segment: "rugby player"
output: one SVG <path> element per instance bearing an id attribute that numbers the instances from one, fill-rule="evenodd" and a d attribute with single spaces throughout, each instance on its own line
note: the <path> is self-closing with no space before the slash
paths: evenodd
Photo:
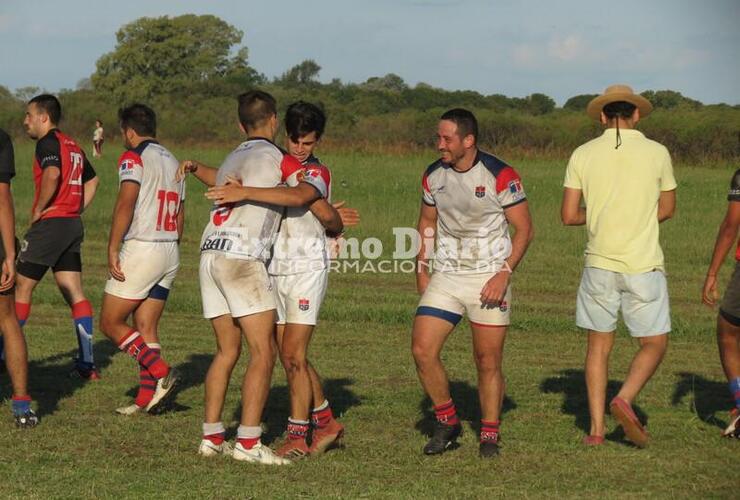
<path id="1" fill-rule="evenodd" d="M 152 109 L 142 104 L 134 104 L 119 111 L 120 126 L 126 150 L 119 159 L 119 191 L 113 214 L 108 246 L 108 263 L 110 276 L 106 284 L 101 312 L 100 329 L 123 350 L 133 355 L 139 362 L 139 389 L 133 404 L 116 409 L 119 414 L 130 415 L 142 410 L 154 413 L 164 406 L 165 398 L 172 393 L 178 375 L 171 369 L 161 370 L 166 364 L 162 359 L 158 333 L 158 324 L 179 266 L 179 243 L 184 223 L 184 180 L 176 181 L 179 165 L 175 157 L 156 140 L 156 115 Z M 151 353 L 146 358 L 142 353 L 141 344 L 146 345 Z M 133 325 L 129 326 L 126 321 L 130 315 L 133 319 Z"/>
<path id="2" fill-rule="evenodd" d="M 416 277 L 418 291 L 421 295 L 412 331 L 412 351 L 419 378 L 434 407 L 436 421 L 432 437 L 422 450 L 426 455 L 434 455 L 444 453 L 461 434 L 462 428 L 450 391 L 448 378 L 440 358 L 440 353 L 448 337 L 466 312 L 471 325 L 474 355 L 478 376 L 478 388 L 481 407 L 481 423 L 479 453 L 482 458 L 495 457 L 499 452 L 500 416 L 505 386 L 502 371 L 503 348 L 511 310 L 511 275 L 523 257 L 533 237 L 533 231 L 527 200 L 518 174 L 510 165 L 477 147 L 478 125 L 475 116 L 469 111 L 460 108 L 447 111 L 441 116 L 437 129 L 437 147 L 442 157 L 428 167 L 422 178 L 422 199 L 418 228 L 421 240 Z M 433 251 L 431 235 L 436 237 L 436 253 L 433 264 L 433 274 L 429 274 L 429 262 Z M 512 239 L 509 235 L 509 225 L 516 230 Z"/>
<path id="3" fill-rule="evenodd" d="M 260 441 L 262 430 L 260 421 L 269 390 L 275 358 L 273 335 L 276 303 L 265 263 L 273 246 L 282 215 L 283 207 L 249 202 L 214 206 L 201 241 L 200 279 L 204 316 L 210 319 L 215 333 L 218 350 L 206 376 L 205 387 L 205 417 L 199 453 L 207 457 L 230 452 L 230 446 L 224 440 L 225 430 L 221 418 L 228 382 L 241 350 L 241 335 L 245 335 L 250 351 L 250 359 L 242 386 L 242 404 L 241 421 L 232 455 L 236 460 L 275 465 L 288 464 L 290 460 L 278 456 Z M 239 96 L 238 113 L 241 130 L 248 138 L 226 158 L 218 170 L 189 159 L 181 164 L 180 174 L 191 173 L 206 185 L 223 184 L 228 177 L 237 178 L 246 186 L 273 187 L 286 182 L 295 184 L 302 167 L 299 161 L 285 153 L 272 142 L 278 129 L 276 103 L 273 97 L 263 91 L 253 90 Z"/>
<path id="4" fill-rule="evenodd" d="M 98 185 L 98 179 L 84 152 L 75 141 L 57 128 L 62 112 L 58 98 L 43 93 L 31 99 L 27 105 L 24 123 L 28 136 L 37 141 L 33 165 L 35 193 L 31 217 L 31 225 L 22 243 L 17 266 L 16 299 L 15 308 L 19 323 L 23 328 L 30 314 L 33 290 L 51 266 L 59 291 L 71 309 L 75 334 L 78 342 L 78 353 L 72 375 L 88 380 L 100 379 L 93 357 L 93 318 L 92 306 L 83 293 L 81 251 L 84 230 L 80 215 L 93 199 Z"/>
<path id="5" fill-rule="evenodd" d="M 276 295 L 278 321 L 276 335 L 280 356 L 290 388 L 291 411 L 287 426 L 287 440 L 278 450 L 279 455 L 295 459 L 311 454 L 323 452 L 340 439 L 344 431 L 343 426 L 335 420 L 329 403 L 324 394 L 319 376 L 307 357 L 308 347 L 325 293 L 328 281 L 328 252 L 327 231 L 337 235 L 345 226 L 356 225 L 359 220 L 358 211 L 337 204 L 336 210 L 330 205 L 331 177 L 329 169 L 313 154 L 324 132 L 326 119 L 322 110 L 311 103 L 300 101 L 289 106 L 284 119 L 288 152 L 300 161 L 304 168 L 300 175 L 308 182 L 305 188 L 250 188 L 232 182 L 208 190 L 207 197 L 218 203 L 230 203 L 247 200 L 288 205 L 287 212 L 282 222 L 268 270 Z M 307 442 L 309 424 L 313 425 L 310 448 Z M 300 189 L 305 189 L 306 195 L 300 194 Z"/>
<path id="6" fill-rule="evenodd" d="M 34 427 L 39 420 L 31 408 L 31 399 L 27 391 L 28 377 L 28 354 L 24 336 L 16 317 L 14 305 L 14 287 L 16 275 L 15 265 L 16 247 L 14 208 L 10 183 L 15 174 L 14 153 L 11 139 L 4 130 L 0 129 L 0 261 L 2 267 L 0 273 L 0 344 L 5 343 L 5 363 L 11 379 L 12 391 L 11 407 L 16 425 L 20 427 Z"/>
<path id="7" fill-rule="evenodd" d="M 728 381 L 730 393 L 735 404 L 730 414 L 730 421 L 722 435 L 726 437 L 740 437 L 740 241 L 734 255 L 736 262 L 735 269 L 720 306 L 717 318 L 717 339 L 721 363 Z M 717 290 L 717 275 L 727 254 L 737 238 L 740 227 L 740 169 L 733 175 L 728 196 L 728 205 L 725 217 L 719 228 L 711 261 L 705 280 L 702 299 L 705 304 L 711 307 L 715 306 L 719 297 Z"/>

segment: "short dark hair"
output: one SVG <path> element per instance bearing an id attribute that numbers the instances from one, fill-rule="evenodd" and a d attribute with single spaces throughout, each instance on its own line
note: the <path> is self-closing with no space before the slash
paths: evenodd
<path id="1" fill-rule="evenodd" d="M 326 117 L 323 111 L 317 105 L 303 101 L 297 101 L 289 106 L 285 113 L 284 123 L 287 135 L 295 142 L 301 137 L 315 131 L 317 140 L 323 135 L 325 129 Z"/>
<path id="2" fill-rule="evenodd" d="M 273 116 L 277 115 L 277 107 L 275 99 L 269 93 L 258 90 L 251 90 L 238 96 L 238 114 L 240 123 L 246 130 L 253 129 L 263 125 L 266 120 Z"/>
<path id="3" fill-rule="evenodd" d="M 52 123 L 56 125 L 60 122 L 62 116 L 61 105 L 58 99 L 54 95 L 48 94 L 42 94 L 34 97 L 30 100 L 28 104 L 34 103 L 35 105 L 43 110 L 47 113 Z"/>
<path id="4" fill-rule="evenodd" d="M 616 101 L 603 106 L 602 111 L 609 121 L 618 118 L 627 119 L 631 118 L 637 108 L 634 104 L 624 101 Z"/>
<path id="5" fill-rule="evenodd" d="M 156 137 L 156 114 L 151 108 L 143 104 L 135 103 L 119 110 L 118 115 L 121 129 L 132 129 L 140 136 Z"/>
<path id="6" fill-rule="evenodd" d="M 457 132 L 459 137 L 463 138 L 468 135 L 472 135 L 477 143 L 478 137 L 478 123 L 473 113 L 463 108 L 454 108 L 444 113 L 439 119 L 451 121 L 457 125 Z"/>

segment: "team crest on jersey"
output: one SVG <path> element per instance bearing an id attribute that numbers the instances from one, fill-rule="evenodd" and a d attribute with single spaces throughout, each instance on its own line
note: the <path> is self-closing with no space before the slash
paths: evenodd
<path id="1" fill-rule="evenodd" d="M 509 191 L 513 194 L 521 193 L 522 192 L 522 188 L 520 180 L 516 179 L 511 181 L 510 181 L 508 185 Z"/>
<path id="2" fill-rule="evenodd" d="M 120 170 L 123 172 L 130 170 L 133 170 L 136 164 L 135 160 L 131 159 L 126 159 L 121 162 L 120 166 Z"/>
<path id="3" fill-rule="evenodd" d="M 309 299 L 305 298 L 301 298 L 298 302 L 298 306 L 301 311 L 307 311 L 309 310 L 310 304 Z"/>
<path id="4" fill-rule="evenodd" d="M 475 196 L 479 198 L 481 198 L 485 197 L 486 191 L 485 186 L 481 185 L 480 186 L 476 186 L 475 191 Z"/>
<path id="5" fill-rule="evenodd" d="M 302 182 L 304 180 L 305 176 L 305 171 L 303 168 L 296 173 L 296 179 L 298 182 Z"/>
<path id="6" fill-rule="evenodd" d="M 502 312 L 506 312 L 508 308 L 508 304 L 506 301 L 502 301 L 499 306 L 500 311 Z"/>

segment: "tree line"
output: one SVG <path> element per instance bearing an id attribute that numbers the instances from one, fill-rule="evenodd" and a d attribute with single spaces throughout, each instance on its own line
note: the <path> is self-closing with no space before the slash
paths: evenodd
<path id="1" fill-rule="evenodd" d="M 247 47 L 240 45 L 244 33 L 213 15 L 186 15 L 174 17 L 141 18 L 123 26 L 117 33 L 115 50 L 101 56 L 91 77 L 82 79 L 75 88 L 58 92 L 65 111 L 64 129 L 77 136 L 89 136 L 93 120 L 100 118 L 107 125 L 108 137 L 114 132 L 118 107 L 136 101 L 148 103 L 158 111 L 163 139 L 194 144 L 231 144 L 240 138 L 234 119 L 235 95 L 258 86 L 272 93 L 283 106 L 300 98 L 320 104 L 328 114 L 327 141 L 340 148 L 377 149 L 427 148 L 434 145 L 433 129 L 440 113 L 452 107 L 466 107 L 475 112 L 481 123 L 481 145 L 510 154 L 564 156 L 578 145 L 599 133 L 600 127 L 585 116 L 585 106 L 596 94 L 574 95 L 560 108 L 551 97 L 538 92 L 522 98 L 496 94 L 486 95 L 470 90 L 444 90 L 421 82 L 411 87 L 400 76 L 391 73 L 358 83 L 346 83 L 336 78 L 325 84 L 319 80 L 321 66 L 311 59 L 300 62 L 271 80 L 250 65 Z M 656 112 L 639 126 L 650 137 L 665 144 L 679 160 L 689 162 L 720 162 L 740 159 L 740 106 L 706 105 L 671 90 L 649 90 L 641 94 L 653 103 Z M 21 137 L 24 102 L 43 89 L 29 86 L 12 92 L 0 85 L 0 126 Z"/>

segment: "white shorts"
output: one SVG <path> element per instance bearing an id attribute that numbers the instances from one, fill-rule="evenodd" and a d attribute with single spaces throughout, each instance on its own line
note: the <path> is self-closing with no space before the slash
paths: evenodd
<path id="1" fill-rule="evenodd" d="M 264 262 L 254 260 L 234 259 L 212 252 L 201 253 L 199 273 L 204 318 L 209 319 L 228 314 L 235 318 L 275 309 L 276 305 L 271 285 Z"/>
<path id="2" fill-rule="evenodd" d="M 326 292 L 328 281 L 328 269 L 321 270 L 287 275 L 270 276 L 274 289 L 277 308 L 278 324 L 290 323 L 316 326 L 321 305 Z"/>
<path id="3" fill-rule="evenodd" d="M 416 314 L 436 316 L 446 320 L 455 325 L 459 322 L 463 313 L 467 313 L 469 321 L 475 325 L 488 326 L 505 326 L 510 324 L 511 292 L 511 286 L 508 287 L 504 300 L 499 306 L 481 303 L 480 298 L 481 291 L 486 283 L 493 275 L 492 273 L 480 274 L 456 274 L 440 272 L 436 272 L 431 275 L 431 280 L 420 301 Z"/>
<path id="4" fill-rule="evenodd" d="M 576 322 L 579 327 L 598 332 L 612 332 L 616 329 L 618 313 L 620 309 L 625 323 L 633 337 L 647 337 L 668 333 L 671 329 L 669 302 L 666 278 L 663 272 L 658 270 L 634 275 L 620 273 L 592 267 L 585 267 L 577 295 Z"/>
<path id="5" fill-rule="evenodd" d="M 123 244 L 119 253 L 121 269 L 125 277 L 123 282 L 110 278 L 106 281 L 105 293 L 118 297 L 131 300 L 143 300 L 149 297 L 165 300 L 175 278 L 179 265 L 179 249 L 177 241 L 167 242 L 151 242 L 136 240 L 127 240 Z"/>

